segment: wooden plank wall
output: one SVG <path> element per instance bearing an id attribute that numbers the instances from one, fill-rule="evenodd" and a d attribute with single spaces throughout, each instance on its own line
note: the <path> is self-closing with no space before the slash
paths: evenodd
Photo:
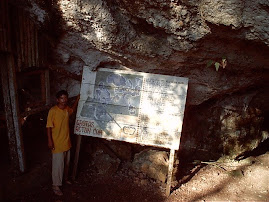
<path id="1" fill-rule="evenodd" d="M 13 169 L 17 172 L 25 172 L 25 164 L 24 147 L 22 139 L 22 134 L 20 122 L 16 87 L 15 72 L 14 57 L 10 54 L 0 54 L 0 64 L 2 65 L 0 70 L 0 74 L 2 85 L 3 98 L 5 110 L 5 120 L 7 128 L 7 133 L 9 141 L 9 148 L 11 163 L 12 171 Z"/>

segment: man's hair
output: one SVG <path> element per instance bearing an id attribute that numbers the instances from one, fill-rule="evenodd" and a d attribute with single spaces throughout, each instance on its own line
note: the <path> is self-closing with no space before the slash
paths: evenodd
<path id="1" fill-rule="evenodd" d="M 66 95 L 68 98 L 68 92 L 65 90 L 60 90 L 60 91 L 56 93 L 56 97 L 57 99 L 61 97 L 62 95 Z"/>

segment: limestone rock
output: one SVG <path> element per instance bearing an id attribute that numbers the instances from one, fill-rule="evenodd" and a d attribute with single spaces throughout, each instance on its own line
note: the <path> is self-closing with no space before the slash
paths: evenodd
<path id="1" fill-rule="evenodd" d="M 268 92 L 269 44 L 269 17 L 268 13 L 269 5 L 268 0 L 247 1 L 239 0 L 181 0 L 137 0 L 133 1 L 123 0 L 87 0 L 83 1 L 67 0 L 60 0 L 52 5 L 38 0 L 31 0 L 31 7 L 21 0 L 15 2 L 21 2 L 37 18 L 45 32 L 52 38 L 57 36 L 57 40 L 51 40 L 54 48 L 52 54 L 54 56 L 51 62 L 63 67 L 67 70 L 80 75 L 84 65 L 94 68 L 100 65 L 107 68 L 128 69 L 145 72 L 185 77 L 189 78 L 189 85 L 182 137 L 181 146 L 191 152 L 193 148 L 197 151 L 196 155 L 204 158 L 209 155 L 216 157 L 225 154 L 234 155 L 257 146 L 263 138 L 260 131 L 268 131 L 268 100 Z M 71 92 L 71 96 L 78 94 L 80 88 L 78 83 L 62 77 L 51 75 L 53 91 L 64 88 Z M 216 71 L 215 65 L 207 66 L 209 60 L 220 63 L 224 56 L 227 60 L 227 66 Z M 58 16 L 54 19 L 49 17 Z"/>
<path id="2" fill-rule="evenodd" d="M 119 158 L 122 160 L 125 160 L 130 161 L 132 157 L 132 148 L 130 144 L 125 142 L 115 141 L 111 141 L 109 142 L 108 142 L 107 146 L 113 150 L 113 151 L 117 156 Z"/>
<path id="3" fill-rule="evenodd" d="M 147 150 L 139 153 L 135 155 L 133 162 L 133 167 L 136 171 L 140 171 L 144 173 L 148 176 L 154 179 L 158 180 L 165 183 L 168 170 L 168 156 L 167 152 L 163 151 L 153 150 Z"/>
<path id="4" fill-rule="evenodd" d="M 211 159 L 213 153 L 223 154 L 233 158 L 247 151 L 250 151 L 257 147 L 261 142 L 268 138 L 268 133 L 262 132 L 263 125 L 265 120 L 260 109 L 252 104 L 252 101 L 256 99 L 256 93 L 251 93 L 247 95 L 233 95 L 232 97 L 228 97 L 211 105 L 205 105 L 201 108 L 192 109 L 200 112 L 194 117 L 185 117 L 187 123 L 186 127 L 190 128 L 189 133 L 182 137 L 182 141 L 186 143 L 183 147 L 195 148 L 196 152 L 192 152 L 193 155 L 197 155 L 201 158 L 207 159 L 211 154 Z M 199 127 L 198 125 L 187 126 L 187 124 L 199 123 Z M 191 115 L 194 112 L 190 112 Z M 215 158 L 221 157 L 219 156 Z"/>
<path id="5" fill-rule="evenodd" d="M 110 175 L 114 174 L 117 170 L 121 160 L 113 158 L 109 156 L 109 155 L 105 153 L 101 150 L 98 150 L 94 153 L 93 158 L 93 164 L 96 168 L 99 174 L 104 175 Z"/>

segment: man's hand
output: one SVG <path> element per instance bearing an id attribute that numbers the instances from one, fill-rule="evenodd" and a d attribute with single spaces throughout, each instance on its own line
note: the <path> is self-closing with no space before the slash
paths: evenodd
<path id="1" fill-rule="evenodd" d="M 49 149 L 54 150 L 54 144 L 52 140 L 50 140 L 49 139 L 48 144 Z"/>
<path id="2" fill-rule="evenodd" d="M 79 99 L 80 99 L 80 95 L 79 93 L 72 107 L 73 111 L 72 113 L 75 111 L 78 105 Z"/>
<path id="3" fill-rule="evenodd" d="M 54 150 L 55 148 L 54 147 L 54 143 L 52 137 L 52 128 L 48 127 L 47 130 L 48 141 L 48 145 L 49 149 Z"/>
<path id="4" fill-rule="evenodd" d="M 93 72 L 97 71 L 100 67 L 101 66 L 95 66 L 97 67 L 93 67 L 92 70 Z"/>

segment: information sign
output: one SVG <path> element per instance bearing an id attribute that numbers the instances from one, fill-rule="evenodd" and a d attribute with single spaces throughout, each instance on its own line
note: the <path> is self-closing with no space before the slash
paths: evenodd
<path id="1" fill-rule="evenodd" d="M 83 70 L 83 76 L 81 86 L 80 99 L 77 112 L 75 126 L 75 134 L 97 137 L 134 143 L 145 145 L 150 145 L 178 150 L 179 146 L 181 133 L 187 92 L 188 82 L 187 78 L 130 71 L 108 69 L 102 68 L 95 72 L 91 71 L 89 67 L 85 66 Z"/>

